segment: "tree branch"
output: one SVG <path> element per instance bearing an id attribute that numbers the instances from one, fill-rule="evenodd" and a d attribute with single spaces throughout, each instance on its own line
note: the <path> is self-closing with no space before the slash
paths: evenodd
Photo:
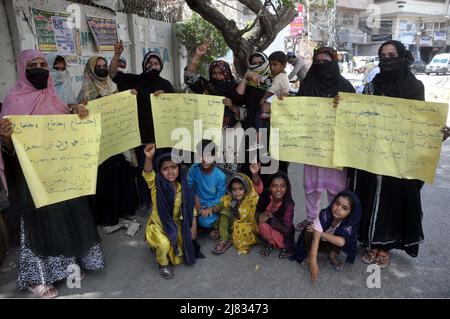
<path id="1" fill-rule="evenodd" d="M 251 10 L 253 12 L 256 14 L 260 14 L 259 13 L 263 7 L 263 3 L 259 0 L 237 0 Z"/>
<path id="2" fill-rule="evenodd" d="M 185 0 L 189 7 L 218 29 L 227 44 L 233 52 L 236 71 L 240 74 L 244 74 L 248 64 L 248 57 L 252 52 L 259 51 L 264 51 L 273 41 L 277 35 L 289 22 L 293 20 L 297 13 L 293 6 L 283 5 L 277 6 L 270 0 L 237 0 L 244 5 L 257 15 L 252 25 L 248 26 L 241 30 L 237 26 L 235 21 L 228 19 L 219 11 L 212 6 L 210 1 L 200 0 Z M 252 29 L 252 34 L 249 39 L 244 38 L 243 35 Z M 275 14 L 273 14 L 267 9 L 271 6 L 275 9 Z"/>
<path id="3" fill-rule="evenodd" d="M 259 27 L 250 38 L 249 41 L 257 50 L 262 50 L 266 49 L 268 45 L 273 42 L 276 36 L 288 23 L 294 19 L 297 14 L 296 9 L 284 6 L 278 13 L 278 18 L 273 15 L 267 16 L 261 16 Z"/>
<path id="4" fill-rule="evenodd" d="M 200 14 L 205 20 L 209 22 L 216 27 L 223 36 L 225 41 L 229 45 L 232 50 L 236 47 L 236 43 L 235 39 L 237 39 L 241 37 L 240 31 L 233 20 L 229 20 L 221 13 L 216 9 L 210 6 L 203 1 L 199 0 L 186 0 L 186 2 L 191 9 L 196 12 Z"/>
<path id="5" fill-rule="evenodd" d="M 276 7 L 275 6 L 272 1 L 269 1 L 270 4 L 274 10 L 274 11 L 277 16 L 278 18 L 279 16 L 278 15 L 278 11 Z"/>
<path id="6" fill-rule="evenodd" d="M 242 35 L 248 32 L 254 28 L 260 17 L 262 12 L 262 9 L 257 15 L 254 20 L 252 24 L 251 25 L 246 27 L 240 31 Z"/>

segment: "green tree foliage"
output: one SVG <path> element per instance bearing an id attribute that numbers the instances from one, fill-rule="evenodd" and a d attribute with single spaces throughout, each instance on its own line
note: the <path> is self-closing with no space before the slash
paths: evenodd
<path id="1" fill-rule="evenodd" d="M 201 74 L 206 75 L 206 66 L 215 60 L 225 56 L 229 49 L 221 33 L 211 24 L 205 20 L 198 14 L 194 12 L 190 19 L 183 23 L 177 23 L 176 28 L 176 33 L 178 40 L 186 47 L 189 58 L 194 54 L 198 46 L 205 42 L 210 42 L 210 52 L 204 56 L 199 70 Z"/>

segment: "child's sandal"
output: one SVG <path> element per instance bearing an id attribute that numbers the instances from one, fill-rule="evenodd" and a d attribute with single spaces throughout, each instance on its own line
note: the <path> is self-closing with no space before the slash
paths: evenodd
<path id="1" fill-rule="evenodd" d="M 336 259 L 331 258 L 333 257 L 328 256 L 329 259 L 331 264 L 335 270 L 339 272 L 344 270 L 344 263 L 339 261 L 336 257 Z"/>
<path id="2" fill-rule="evenodd" d="M 281 249 L 278 257 L 281 259 L 285 259 L 289 257 L 290 255 L 284 247 L 283 249 Z"/>
<path id="3" fill-rule="evenodd" d="M 218 230 L 214 230 L 210 232 L 209 235 L 210 239 L 211 239 L 215 241 L 219 240 L 220 236 L 220 234 Z"/>
<path id="4" fill-rule="evenodd" d="M 273 249 L 273 246 L 269 245 L 264 245 L 260 252 L 260 254 L 265 257 L 266 257 L 270 255 Z"/>
<path id="5" fill-rule="evenodd" d="M 231 245 L 231 242 L 229 241 L 222 241 L 218 240 L 216 243 L 214 250 L 213 249 L 212 253 L 217 254 L 221 254 L 225 252 Z"/>
<path id="6" fill-rule="evenodd" d="M 172 279 L 174 276 L 174 272 L 171 266 L 170 265 L 162 266 L 160 264 L 159 269 L 160 275 L 165 279 Z"/>

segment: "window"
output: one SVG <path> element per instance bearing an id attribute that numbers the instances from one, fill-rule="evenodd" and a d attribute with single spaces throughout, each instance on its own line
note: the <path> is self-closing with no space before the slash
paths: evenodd
<path id="1" fill-rule="evenodd" d="M 399 27 L 401 32 L 415 32 L 416 30 L 416 23 L 415 21 L 401 20 L 400 21 Z"/>
<path id="2" fill-rule="evenodd" d="M 351 13 L 344 13 L 342 16 L 342 24 L 345 25 L 353 25 L 354 17 Z"/>

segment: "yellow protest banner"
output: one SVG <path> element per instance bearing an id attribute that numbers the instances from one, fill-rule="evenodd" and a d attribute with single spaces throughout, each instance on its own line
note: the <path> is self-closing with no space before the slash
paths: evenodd
<path id="1" fill-rule="evenodd" d="M 220 147 L 222 139 L 222 130 L 224 111 L 223 97 L 197 94 L 183 94 L 165 93 L 158 96 L 151 95 L 152 110 L 155 133 L 156 144 L 158 148 L 165 147 L 172 147 L 188 151 L 195 151 L 195 147 L 202 138 L 212 140 Z"/>
<path id="2" fill-rule="evenodd" d="M 445 124 L 449 105 L 442 103 L 437 103 L 377 96 L 364 95 L 345 93 L 339 93 L 342 99 L 337 108 L 334 155 L 334 165 L 353 167 L 378 174 L 410 179 L 419 179 L 432 184 L 440 155 L 443 134 L 440 130 Z"/>
<path id="3" fill-rule="evenodd" d="M 99 165 L 110 157 L 141 145 L 141 141 L 139 129 L 136 96 L 130 93 L 130 91 L 125 91 L 91 101 L 88 102 L 87 107 L 91 113 L 102 113 L 102 130 L 99 160 Z"/>
<path id="4" fill-rule="evenodd" d="M 325 167 L 341 169 L 333 164 L 334 134 L 336 114 L 336 110 L 333 106 L 333 99 L 329 98 L 311 97 L 289 97 L 282 100 L 275 98 L 272 103 L 271 110 L 271 125 L 270 142 L 271 156 L 278 160 L 301 163 Z"/>
<path id="5" fill-rule="evenodd" d="M 98 157 L 100 144 L 101 124 L 101 114 L 90 114 L 87 119 L 80 120 L 78 115 L 56 115 L 8 116 L 14 126 L 12 138 L 17 155 L 34 202 L 37 208 L 70 199 L 86 195 L 95 194 L 96 188 Z"/>

